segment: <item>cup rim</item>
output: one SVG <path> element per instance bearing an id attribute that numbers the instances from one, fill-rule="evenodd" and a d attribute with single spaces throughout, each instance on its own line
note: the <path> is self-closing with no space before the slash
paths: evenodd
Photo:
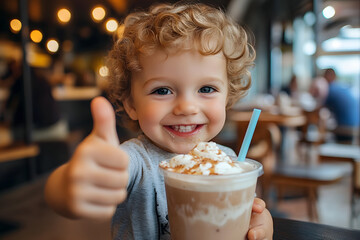
<path id="1" fill-rule="evenodd" d="M 263 165 L 259 162 L 252 159 L 246 158 L 244 161 L 255 165 L 254 169 L 250 170 L 250 171 L 238 173 L 223 174 L 215 175 L 197 175 L 187 174 L 170 171 L 159 166 L 160 171 L 164 176 L 165 174 L 163 173 L 169 174 L 175 177 L 176 178 L 188 178 L 197 179 L 199 178 L 208 180 L 215 179 L 219 180 L 222 179 L 226 179 L 241 175 L 242 178 L 244 178 L 257 173 L 256 177 L 260 177 L 264 172 L 263 169 Z M 235 159 L 234 162 L 236 162 Z"/>

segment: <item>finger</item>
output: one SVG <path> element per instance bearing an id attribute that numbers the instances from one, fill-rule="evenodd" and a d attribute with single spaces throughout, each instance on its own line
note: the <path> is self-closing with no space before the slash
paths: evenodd
<path id="1" fill-rule="evenodd" d="M 112 170 L 110 169 L 102 169 L 104 170 L 94 172 L 91 179 L 92 183 L 98 187 L 102 188 L 113 189 L 124 189 L 127 187 L 128 181 L 128 172 L 126 171 L 120 171 L 122 172 Z"/>
<path id="2" fill-rule="evenodd" d="M 116 205 L 103 205 L 95 204 L 88 202 L 82 202 L 75 210 L 76 212 L 79 217 L 84 217 L 92 219 L 107 219 L 111 218 L 114 214 L 116 209 Z"/>
<path id="3" fill-rule="evenodd" d="M 100 166 L 107 168 L 114 169 L 122 170 L 127 169 L 128 165 L 128 154 L 124 151 L 118 147 L 107 144 L 103 142 L 99 142 L 98 144 L 97 142 L 97 148 L 91 150 L 92 154 L 91 156 L 96 159 L 96 163 Z M 98 150 L 101 149 L 101 151 Z"/>
<path id="4" fill-rule="evenodd" d="M 89 196 L 84 196 L 88 203 L 89 202 L 98 205 L 105 205 L 103 206 L 112 205 L 117 205 L 125 200 L 127 196 L 127 192 L 126 189 L 110 190 L 111 189 L 98 188 L 94 186 L 91 186 L 87 192 Z"/>
<path id="5" fill-rule="evenodd" d="M 91 111 L 93 119 L 93 131 L 95 135 L 108 142 L 114 145 L 118 145 L 119 143 L 116 128 L 115 112 L 111 104 L 103 97 L 97 97 L 91 101 Z"/>
<path id="6" fill-rule="evenodd" d="M 251 216 L 250 225 L 248 234 L 248 238 L 251 239 L 258 239 L 256 240 L 263 239 L 272 239 L 273 233 L 273 221 L 270 213 L 266 208 L 261 214 L 253 212 Z"/>
<path id="7" fill-rule="evenodd" d="M 256 226 L 258 227 L 251 228 L 248 232 L 248 240 L 257 240 L 266 239 L 266 236 L 264 228 L 261 226 Z"/>
<path id="8" fill-rule="evenodd" d="M 265 202 L 261 199 L 257 198 L 255 198 L 253 203 L 252 210 L 253 212 L 260 213 L 264 211 L 262 210 L 264 210 L 266 206 Z"/>
<path id="9" fill-rule="evenodd" d="M 75 159 L 81 159 L 85 161 L 91 160 L 98 166 L 113 169 L 123 170 L 128 168 L 128 156 L 126 152 L 121 149 L 117 146 L 114 146 L 97 138 L 92 137 L 88 137 L 85 141 L 80 144 L 76 150 L 73 157 Z"/>
<path id="10" fill-rule="evenodd" d="M 117 189 L 110 189 L 100 188 L 96 186 L 88 184 L 82 184 L 73 189 L 73 191 L 76 191 L 76 196 L 73 203 L 76 208 L 79 209 L 85 205 L 90 204 L 108 206 L 117 205 L 125 200 L 127 196 L 127 191 L 125 188 Z"/>

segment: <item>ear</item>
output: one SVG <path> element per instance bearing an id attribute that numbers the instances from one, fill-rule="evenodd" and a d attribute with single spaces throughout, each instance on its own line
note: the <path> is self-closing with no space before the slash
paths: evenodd
<path id="1" fill-rule="evenodd" d="M 138 120 L 138 118 L 136 110 L 131 99 L 129 98 L 127 98 L 127 99 L 123 101 L 123 105 L 125 109 L 126 112 L 131 119 L 135 121 L 136 120 Z"/>

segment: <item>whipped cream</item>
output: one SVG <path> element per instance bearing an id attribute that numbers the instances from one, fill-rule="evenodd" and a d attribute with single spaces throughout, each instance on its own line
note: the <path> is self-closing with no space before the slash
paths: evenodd
<path id="1" fill-rule="evenodd" d="M 216 175 L 238 173 L 246 172 L 254 168 L 252 165 L 246 162 L 240 162 L 234 161 L 225 153 L 213 142 L 199 142 L 188 154 L 184 154 L 178 155 L 174 157 L 168 161 L 163 161 L 160 163 L 160 167 L 169 171 L 186 174 L 197 175 Z"/>

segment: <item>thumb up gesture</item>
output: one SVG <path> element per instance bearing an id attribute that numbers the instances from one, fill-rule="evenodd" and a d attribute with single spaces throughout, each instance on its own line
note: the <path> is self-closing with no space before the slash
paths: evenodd
<path id="1" fill-rule="evenodd" d="M 94 124 L 91 134 L 84 139 L 78 146 L 69 162 L 61 166 L 50 176 L 45 189 L 45 196 L 48 203 L 59 213 L 69 217 L 78 218 L 107 218 L 113 215 L 117 205 L 125 200 L 127 194 L 126 189 L 128 181 L 128 155 L 119 148 L 119 143 L 116 131 L 115 114 L 111 105 L 104 97 L 97 97 L 91 103 L 91 110 Z"/>

